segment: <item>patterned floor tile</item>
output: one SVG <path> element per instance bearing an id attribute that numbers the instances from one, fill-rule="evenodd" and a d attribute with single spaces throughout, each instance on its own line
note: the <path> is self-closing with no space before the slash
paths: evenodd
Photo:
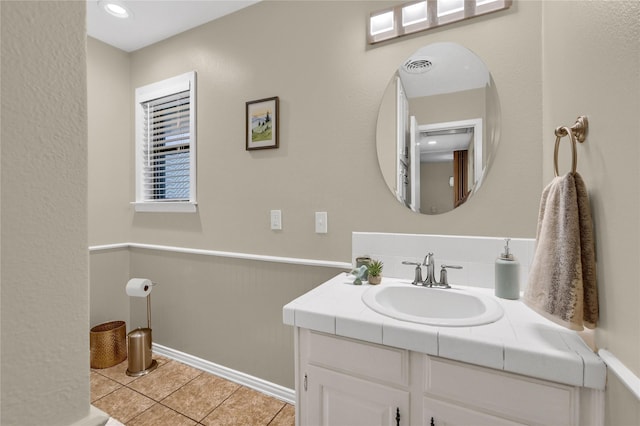
<path id="1" fill-rule="evenodd" d="M 93 405 L 128 426 L 160 425 L 164 426 L 223 425 L 250 425 L 293 426 L 295 422 L 295 410 L 293 406 L 245 387 L 162 356 L 154 354 L 153 358 L 158 362 L 159 367 L 147 375 L 138 378 L 125 375 L 128 365 L 127 361 L 106 369 L 91 369 L 91 400 Z"/>
<path id="2" fill-rule="evenodd" d="M 185 385 L 162 401 L 162 404 L 167 406 L 195 420 L 200 421 L 223 402 L 241 386 L 239 385 L 208 373 L 204 373 Z"/>
<path id="3" fill-rule="evenodd" d="M 269 426 L 295 426 L 295 407 L 290 404 L 286 404 L 284 407 L 269 424 Z"/>
<path id="4" fill-rule="evenodd" d="M 209 415 L 200 422 L 207 426 L 229 426 L 233 425 L 260 426 L 268 425 L 269 423 L 283 407 L 285 403 L 245 387 L 241 387 Z"/>
<path id="5" fill-rule="evenodd" d="M 123 386 L 123 385 L 106 377 L 92 371 L 91 371 L 90 375 L 91 395 L 91 403 L 109 394 Z"/>
<path id="6" fill-rule="evenodd" d="M 128 367 L 128 363 L 126 359 L 125 361 L 112 367 L 107 368 L 103 369 L 93 369 L 92 371 L 99 374 L 104 376 L 121 384 L 126 385 L 137 379 L 136 377 L 131 377 L 126 375 L 126 371 Z"/>
<path id="7" fill-rule="evenodd" d="M 130 383 L 129 387 L 157 401 L 160 401 L 184 385 L 203 373 L 202 371 L 178 362 L 173 361 L 169 361 L 152 372 Z"/>
<path id="8" fill-rule="evenodd" d="M 126 424 L 130 420 L 149 408 L 155 404 L 154 401 L 126 387 L 123 387 L 94 402 L 93 405 L 121 422 Z"/>
<path id="9" fill-rule="evenodd" d="M 145 411 L 128 422 L 126 426 L 193 426 L 197 424 L 194 420 L 188 418 L 160 404 L 156 404 L 149 409 Z"/>

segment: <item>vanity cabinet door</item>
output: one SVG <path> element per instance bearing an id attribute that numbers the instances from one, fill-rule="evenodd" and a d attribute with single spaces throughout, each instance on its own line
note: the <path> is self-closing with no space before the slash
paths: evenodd
<path id="1" fill-rule="evenodd" d="M 428 398 L 424 398 L 423 409 L 423 420 L 422 424 L 426 426 L 466 426 L 470 425 L 479 426 L 523 426 L 524 424 L 483 413 L 467 408 L 457 404 L 455 405 Z"/>
<path id="2" fill-rule="evenodd" d="M 513 374 L 430 356 L 425 356 L 425 401 L 429 401 L 429 406 L 446 413 L 445 418 L 451 413 L 452 418 L 460 418 L 477 413 L 478 418 L 477 422 L 461 420 L 462 424 L 505 424 L 512 425 L 520 423 L 491 421 L 485 422 L 481 419 L 515 419 L 526 424 L 557 426 L 579 425 L 585 422 L 578 422 L 579 390 L 574 387 Z M 448 404 L 439 401 L 447 401 L 451 407 L 458 406 L 461 411 L 457 412 L 448 409 Z"/>
<path id="3" fill-rule="evenodd" d="M 341 425 L 358 426 L 410 426 L 409 411 L 410 392 L 397 389 L 308 364 L 306 371 L 307 389 L 303 398 L 306 403 L 302 411 L 301 425 L 318 426 L 337 426 Z"/>

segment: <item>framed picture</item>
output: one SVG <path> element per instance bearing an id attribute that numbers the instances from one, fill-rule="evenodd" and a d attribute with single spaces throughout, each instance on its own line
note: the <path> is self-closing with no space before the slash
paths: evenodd
<path id="1" fill-rule="evenodd" d="M 246 102 L 246 150 L 251 150 L 277 148 L 279 147 L 279 141 L 278 137 L 279 101 L 279 97 L 272 97 L 254 101 Z"/>

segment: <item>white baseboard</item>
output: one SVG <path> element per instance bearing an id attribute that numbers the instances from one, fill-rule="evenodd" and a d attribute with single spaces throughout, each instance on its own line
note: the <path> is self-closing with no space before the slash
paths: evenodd
<path id="1" fill-rule="evenodd" d="M 218 376 L 276 398 L 290 404 L 295 405 L 295 390 L 290 389 L 242 372 L 228 368 L 174 349 L 169 348 L 152 342 L 152 348 L 153 352 L 201 370 L 214 374 Z"/>

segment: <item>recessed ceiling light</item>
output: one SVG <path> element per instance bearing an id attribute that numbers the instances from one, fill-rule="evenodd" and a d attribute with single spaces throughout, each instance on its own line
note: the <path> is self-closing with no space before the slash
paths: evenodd
<path id="1" fill-rule="evenodd" d="M 437 141 L 435 140 L 431 140 L 427 142 L 429 145 L 433 145 L 437 144 Z"/>
<path id="2" fill-rule="evenodd" d="M 97 2 L 99 6 L 108 13 L 113 16 L 124 19 L 131 17 L 132 15 L 128 8 L 121 3 L 117 1 L 111 1 L 101 0 Z"/>

